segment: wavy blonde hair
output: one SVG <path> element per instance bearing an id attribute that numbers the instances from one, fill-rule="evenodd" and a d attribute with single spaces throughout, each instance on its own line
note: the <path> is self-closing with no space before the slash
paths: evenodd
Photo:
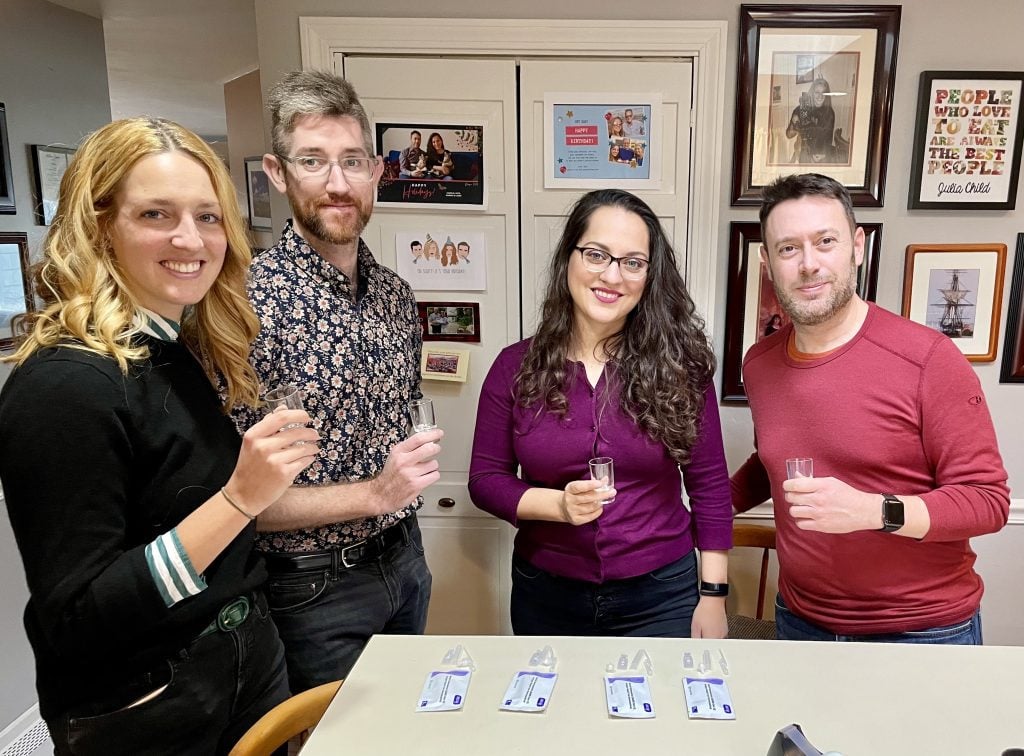
<path id="1" fill-rule="evenodd" d="M 122 372 L 128 373 L 129 363 L 148 358 L 149 349 L 130 342 L 140 329 L 132 323 L 139 305 L 118 265 L 107 232 L 117 213 L 117 191 L 139 160 L 151 155 L 180 150 L 205 166 L 221 208 L 227 244 L 223 266 L 212 287 L 198 304 L 187 308 L 182 320 L 180 339 L 198 356 L 212 384 L 225 383 L 226 411 L 239 403 L 258 404 L 259 382 L 248 360 L 250 345 L 259 331 L 259 322 L 248 301 L 245 288 L 251 254 L 233 185 L 224 164 L 201 138 L 176 123 L 157 118 L 141 117 L 116 121 L 97 130 L 83 141 L 60 183 L 58 208 L 45 240 L 43 260 L 35 269 L 35 287 L 45 307 L 33 316 L 31 330 L 14 354 L 6 359 L 20 365 L 37 350 L 60 343 L 115 358 Z"/>

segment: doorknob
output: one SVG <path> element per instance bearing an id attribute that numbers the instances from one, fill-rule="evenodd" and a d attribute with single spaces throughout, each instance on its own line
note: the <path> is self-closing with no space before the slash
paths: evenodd
<path id="1" fill-rule="evenodd" d="M 445 508 L 450 508 L 454 507 L 456 502 L 453 498 L 447 497 L 443 497 L 438 500 L 438 506 Z"/>

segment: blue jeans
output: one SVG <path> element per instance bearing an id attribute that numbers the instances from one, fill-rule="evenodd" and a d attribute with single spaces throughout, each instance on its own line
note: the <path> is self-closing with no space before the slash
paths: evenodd
<path id="1" fill-rule="evenodd" d="M 775 611 L 777 638 L 781 640 L 794 640 L 855 642 L 872 642 L 916 644 L 973 645 L 982 645 L 982 630 L 980 610 L 968 619 L 951 625 L 922 630 L 899 633 L 856 635 L 839 635 L 811 623 L 794 614 L 785 606 L 781 595 L 777 595 L 775 602 Z"/>
<path id="2" fill-rule="evenodd" d="M 108 756 L 145 754 L 149 756 L 205 756 L 228 753 L 240 737 L 265 713 L 288 697 L 284 653 L 264 597 L 260 592 L 246 621 L 231 631 L 207 633 L 150 670 L 142 672 L 112 699 L 92 701 L 85 710 L 71 712 L 47 722 L 57 756 Z M 126 709 L 125 704 L 166 683 L 166 689 L 150 701 Z"/>
<path id="3" fill-rule="evenodd" d="M 690 637 L 693 612 L 699 599 L 696 557 L 692 551 L 683 557 L 649 573 L 632 578 L 596 584 L 557 576 L 535 567 L 517 555 L 513 555 L 512 574 L 511 617 L 515 635 L 560 635 L 662 637 Z"/>
<path id="4" fill-rule="evenodd" d="M 425 560 L 421 534 L 413 514 L 393 527 L 405 530 L 403 540 L 374 560 L 331 574 L 331 570 L 279 573 L 271 572 L 267 590 L 273 618 L 284 644 L 291 692 L 295 694 L 324 683 L 346 677 L 371 636 L 375 634 L 423 634 L 431 589 L 431 576 Z"/>

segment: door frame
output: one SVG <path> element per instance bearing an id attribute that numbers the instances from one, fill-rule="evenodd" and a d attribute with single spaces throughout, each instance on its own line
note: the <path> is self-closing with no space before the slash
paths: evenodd
<path id="1" fill-rule="evenodd" d="M 688 289 L 707 324 L 707 334 L 714 334 L 717 297 L 717 267 L 724 125 L 727 21 L 656 21 L 376 18 L 301 16 L 299 20 L 302 68 L 337 71 L 336 60 L 347 55 L 394 55 L 453 56 L 452 40 L 457 40 L 457 57 L 585 57 L 693 58 L 694 106 L 690 113 L 693 138 L 686 247 L 686 274 Z"/>

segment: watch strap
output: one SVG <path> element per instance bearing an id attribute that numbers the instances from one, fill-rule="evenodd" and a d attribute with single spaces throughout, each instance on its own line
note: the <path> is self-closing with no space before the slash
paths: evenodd
<path id="1" fill-rule="evenodd" d="M 701 580 L 699 584 L 699 592 L 701 596 L 718 597 L 727 597 L 729 592 L 729 587 L 728 583 L 714 583 Z"/>

